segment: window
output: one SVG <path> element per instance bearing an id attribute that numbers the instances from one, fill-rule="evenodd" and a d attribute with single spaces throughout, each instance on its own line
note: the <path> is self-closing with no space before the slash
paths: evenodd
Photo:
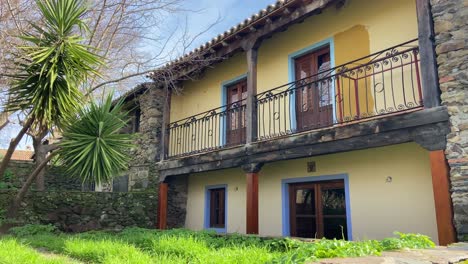
<path id="1" fill-rule="evenodd" d="M 208 228 L 225 228 L 225 215 L 226 201 L 225 197 L 226 193 L 226 188 L 225 187 L 221 188 L 214 188 L 208 190 L 209 219 Z"/>
<path id="2" fill-rule="evenodd" d="M 289 190 L 290 232 L 291 236 L 311 238 L 348 239 L 347 220 L 347 213 L 344 180 L 331 180 L 329 181 L 306 182 L 289 184 Z"/>
<path id="3" fill-rule="evenodd" d="M 113 192 L 128 192 L 128 182 L 129 178 L 128 175 L 124 175 L 124 176 L 117 177 L 113 179 L 113 189 L 112 187 Z"/>

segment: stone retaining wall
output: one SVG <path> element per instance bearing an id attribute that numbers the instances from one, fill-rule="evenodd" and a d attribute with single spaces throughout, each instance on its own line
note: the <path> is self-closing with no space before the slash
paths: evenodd
<path id="1" fill-rule="evenodd" d="M 69 232 L 80 232 L 99 229 L 113 229 L 118 230 L 124 227 L 135 226 L 146 228 L 152 228 L 155 226 L 157 207 L 157 193 L 153 192 L 125 193 L 91 192 L 57 191 L 37 192 L 33 191 L 28 194 L 21 206 L 19 221 L 23 223 L 29 223 L 52 224 L 56 226 L 61 230 Z M 12 191 L 0 191 L 0 210 L 7 208 L 14 194 Z"/>
<path id="2" fill-rule="evenodd" d="M 431 0 L 435 34 L 435 39 L 440 87 L 442 104 L 447 106 L 450 117 L 451 131 L 447 137 L 446 155 L 451 169 L 452 197 L 454 208 L 454 219 L 459 239 L 462 240 L 468 240 L 468 47 L 468 0 Z"/>

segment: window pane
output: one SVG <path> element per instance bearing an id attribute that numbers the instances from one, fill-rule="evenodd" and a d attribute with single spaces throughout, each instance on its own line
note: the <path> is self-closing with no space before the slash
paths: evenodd
<path id="1" fill-rule="evenodd" d="M 323 214 L 326 215 L 346 215 L 345 194 L 344 188 L 340 188 L 338 189 L 332 189 L 322 190 L 322 196 Z"/>
<path id="2" fill-rule="evenodd" d="M 316 236 L 316 218 L 314 217 L 296 217 L 296 235 L 297 237 L 310 238 L 315 238 Z"/>
<path id="3" fill-rule="evenodd" d="M 345 217 L 337 218 L 335 217 L 331 218 L 325 217 L 323 221 L 324 223 L 324 237 L 328 239 L 332 239 L 334 238 L 339 239 L 343 239 L 347 240 L 347 230 L 346 219 Z"/>
<path id="4" fill-rule="evenodd" d="M 314 215 L 315 213 L 315 193 L 313 189 L 298 189 L 300 190 L 296 190 L 296 214 L 307 214 Z"/>
<path id="5" fill-rule="evenodd" d="M 224 228 L 225 224 L 225 197 L 225 190 L 226 189 L 223 188 L 219 189 L 214 189 L 210 190 L 210 227 L 220 228 Z"/>

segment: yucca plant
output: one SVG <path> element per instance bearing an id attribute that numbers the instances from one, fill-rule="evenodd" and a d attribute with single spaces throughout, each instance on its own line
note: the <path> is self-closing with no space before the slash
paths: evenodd
<path id="1" fill-rule="evenodd" d="M 20 36 L 25 42 L 25 46 L 19 48 L 22 54 L 18 54 L 18 71 L 9 89 L 9 101 L 6 107 L 7 111 L 23 110 L 26 114 L 26 121 L 15 139 L 11 143 L 7 152 L 0 166 L 0 178 L 4 174 L 6 167 L 10 160 L 14 150 L 26 132 L 31 131 L 48 131 L 54 126 L 60 127 L 60 123 L 69 116 L 74 114 L 83 103 L 83 95 L 79 88 L 90 75 L 98 74 L 93 68 L 103 63 L 101 58 L 94 53 L 92 47 L 83 44 L 84 40 L 81 36 L 88 29 L 82 18 L 87 10 L 83 0 L 37 0 L 36 3 L 41 15 L 41 22 L 37 24 L 31 24 L 33 30 Z"/>
<path id="2" fill-rule="evenodd" d="M 63 139 L 56 145 L 57 149 L 43 162 L 36 167 L 34 171 L 30 174 L 20 190 L 15 197 L 7 213 L 7 218 L 16 218 L 20 204 L 35 178 L 44 167 L 53 157 L 57 157 L 57 161 L 64 167 L 67 174 L 73 177 L 78 177 L 83 181 L 94 182 L 98 184 L 105 182 L 108 183 L 122 171 L 126 169 L 131 158 L 128 152 L 129 148 L 133 147 L 132 141 L 133 135 L 121 133 L 122 129 L 126 126 L 129 120 L 128 116 L 128 112 L 123 110 L 123 98 L 113 103 L 112 98 L 112 93 L 102 102 L 93 102 L 62 122 Z"/>
<path id="3" fill-rule="evenodd" d="M 41 13 L 43 26 L 32 24 L 33 32 L 26 32 L 21 38 L 30 44 L 20 48 L 24 51 L 25 63 L 20 66 L 22 70 L 9 91 L 10 101 L 7 107 L 10 110 L 27 110 L 37 126 L 49 128 L 53 125 L 59 125 L 64 118 L 75 113 L 82 103 L 82 94 L 79 86 L 92 74 L 97 74 L 93 67 L 102 63 L 101 59 L 92 51 L 92 47 L 83 44 L 83 38 L 76 33 L 87 31 L 86 25 L 81 18 L 87 10 L 82 0 L 46 0 L 36 2 Z"/>
<path id="4" fill-rule="evenodd" d="M 126 169 L 130 157 L 127 150 L 132 147 L 132 135 L 120 133 L 129 121 L 128 116 L 128 112 L 123 110 L 123 99 L 119 100 L 113 105 L 111 94 L 101 104 L 94 102 L 87 107 L 83 108 L 75 118 L 69 119 L 63 128 L 63 138 L 59 144 L 58 160 L 69 175 L 81 178 L 83 182 L 108 183 L 122 171 Z"/>

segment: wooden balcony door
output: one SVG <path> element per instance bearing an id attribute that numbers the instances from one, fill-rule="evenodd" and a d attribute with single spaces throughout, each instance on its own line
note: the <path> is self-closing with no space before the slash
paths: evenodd
<path id="1" fill-rule="evenodd" d="M 333 123 L 333 102 L 332 81 L 320 82 L 316 81 L 325 77 L 317 73 L 330 69 L 330 52 L 329 47 L 326 47 L 295 59 L 295 77 L 297 82 L 296 87 L 296 115 L 297 129 L 301 131 L 328 126 Z"/>
<path id="2" fill-rule="evenodd" d="M 244 79 L 240 81 L 227 87 L 227 129 L 226 141 L 227 145 L 235 145 L 245 143 L 246 139 L 246 129 L 245 110 L 247 94 L 247 81 L 248 80 Z"/>
<path id="3" fill-rule="evenodd" d="M 290 232 L 291 236 L 309 238 L 347 239 L 347 225 L 344 180 L 329 181 L 308 183 L 289 184 Z"/>

